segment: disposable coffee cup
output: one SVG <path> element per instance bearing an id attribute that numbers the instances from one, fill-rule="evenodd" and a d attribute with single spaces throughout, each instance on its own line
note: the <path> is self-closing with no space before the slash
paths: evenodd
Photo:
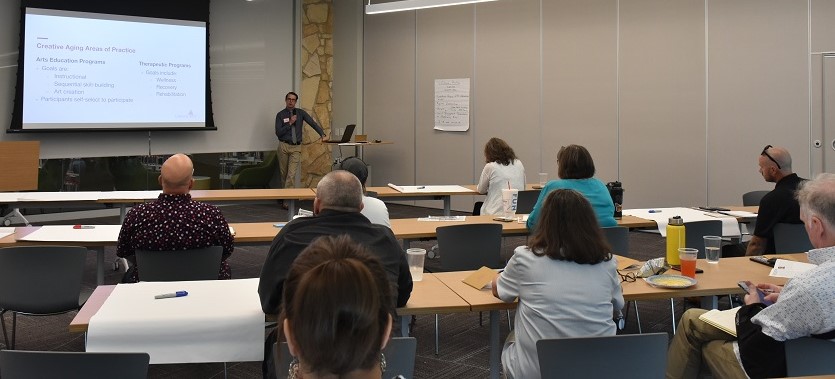
<path id="1" fill-rule="evenodd" d="M 715 264 L 719 263 L 721 256 L 721 237 L 717 236 L 704 236 L 705 256 L 707 263 Z"/>
<path id="2" fill-rule="evenodd" d="M 421 248 L 410 248 L 406 250 L 407 254 L 407 260 L 409 268 L 413 281 L 422 281 L 423 274 L 424 268 L 424 261 L 426 253 L 426 250 Z"/>
<path id="3" fill-rule="evenodd" d="M 515 215 L 517 207 L 518 195 L 518 189 L 502 189 L 503 218 L 511 218 Z"/>

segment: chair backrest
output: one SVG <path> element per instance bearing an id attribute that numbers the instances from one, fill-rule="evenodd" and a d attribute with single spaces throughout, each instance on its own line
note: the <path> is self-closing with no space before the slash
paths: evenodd
<path id="1" fill-rule="evenodd" d="M 181 281 L 204 280 L 213 280 L 218 278 L 223 248 L 219 246 L 211 246 L 203 248 L 187 250 L 167 251 L 150 251 L 136 250 L 137 266 L 140 281 Z"/>
<path id="2" fill-rule="evenodd" d="M 792 253 L 805 252 L 814 248 L 808 236 L 804 224 L 797 224 L 779 223 L 774 226 L 773 230 L 775 249 L 775 253 Z"/>
<path id="3" fill-rule="evenodd" d="M 408 379 L 413 378 L 416 352 L 416 339 L 413 337 L 392 337 L 383 352 L 386 358 L 387 365 L 383 376 L 384 378 L 395 377 L 399 374 Z M 287 379 L 289 367 L 292 360 L 286 341 L 280 343 L 276 343 L 273 347 L 277 379 Z"/>
<path id="4" fill-rule="evenodd" d="M 615 226 L 617 227 L 607 227 L 601 228 L 605 237 L 612 248 L 613 253 L 624 256 L 629 256 L 629 247 L 628 228 Z"/>
<path id="5" fill-rule="evenodd" d="M 699 250 L 698 254 L 698 258 L 703 259 L 705 256 L 704 242 L 703 237 L 709 235 L 722 237 L 722 221 L 718 220 L 707 220 L 705 221 L 697 221 L 685 223 L 685 246 L 689 248 L 694 248 Z"/>
<path id="6" fill-rule="evenodd" d="M 20 313 L 45 314 L 64 312 L 79 308 L 79 297 L 81 290 L 85 261 L 88 253 L 85 247 L 59 246 L 21 246 L 17 247 L 0 248 L 0 308 Z"/>
<path id="7" fill-rule="evenodd" d="M 537 201 L 540 194 L 541 190 L 525 190 L 523 191 L 519 191 L 518 195 L 517 204 L 517 208 L 516 213 L 521 214 L 528 214 L 532 212 L 533 208 Z"/>
<path id="8" fill-rule="evenodd" d="M 743 194 L 742 200 L 744 206 L 758 206 L 761 200 L 766 194 L 771 192 L 766 190 L 762 190 L 758 191 L 751 191 Z"/>
<path id="9" fill-rule="evenodd" d="M 502 232 L 502 224 L 469 224 L 440 227 L 436 229 L 437 234 L 438 248 L 440 254 L 441 268 L 446 271 L 455 271 L 474 270 L 484 266 L 492 268 L 499 268 L 503 266 L 501 262 Z"/>
<path id="10" fill-rule="evenodd" d="M 79 379 L 117 377 L 123 379 L 146 379 L 150 357 L 148 353 L 107 353 L 34 351 L 2 350 L 0 354 L 0 373 L 3 379 L 27 379 L 31 378 L 48 379 Z"/>
<path id="11" fill-rule="evenodd" d="M 542 378 L 639 378 L 643 379 L 664 378 L 666 367 L 668 337 L 666 333 L 651 333 L 600 337 L 549 339 L 538 340 L 536 344 Z M 601 357 L 605 357 L 605 363 L 601 363 Z"/>
<path id="12" fill-rule="evenodd" d="M 785 341 L 785 349 L 787 369 L 787 375 L 792 377 L 799 376 L 826 375 L 835 375 L 835 345 L 832 341 L 813 338 L 811 336 Z"/>

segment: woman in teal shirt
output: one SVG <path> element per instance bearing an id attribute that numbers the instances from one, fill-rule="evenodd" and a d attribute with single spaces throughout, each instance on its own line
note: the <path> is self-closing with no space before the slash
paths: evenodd
<path id="1" fill-rule="evenodd" d="M 614 218 L 614 205 L 608 190 L 603 182 L 593 177 L 595 170 L 593 159 L 585 147 L 573 144 L 561 148 L 557 155 L 558 171 L 559 179 L 548 182 L 541 191 L 538 199 L 527 221 L 527 228 L 532 231 L 536 228 L 538 216 L 546 196 L 555 189 L 570 189 L 580 192 L 591 203 L 600 226 L 605 227 L 617 226 L 617 222 Z"/>

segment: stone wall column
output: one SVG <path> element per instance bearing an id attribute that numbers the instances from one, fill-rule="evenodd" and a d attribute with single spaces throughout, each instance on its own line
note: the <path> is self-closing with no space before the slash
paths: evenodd
<path id="1" fill-rule="evenodd" d="M 333 0 L 302 0 L 301 63 L 302 77 L 299 107 L 306 109 L 325 131 L 328 136 L 331 130 L 332 108 L 333 41 Z M 305 126 L 303 142 L 306 144 L 302 150 L 302 169 L 301 186 L 315 187 L 319 180 L 332 169 L 331 146 L 326 144 L 314 143 L 318 138 L 315 132 Z"/>

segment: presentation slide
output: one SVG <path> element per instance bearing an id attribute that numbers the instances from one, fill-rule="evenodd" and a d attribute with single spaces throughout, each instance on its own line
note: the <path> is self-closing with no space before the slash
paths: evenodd
<path id="1" fill-rule="evenodd" d="M 137 17 L 27 8 L 25 17 L 23 99 L 23 129 L 83 129 L 182 128 L 206 127 L 206 90 L 207 35 L 205 22 Z"/>

